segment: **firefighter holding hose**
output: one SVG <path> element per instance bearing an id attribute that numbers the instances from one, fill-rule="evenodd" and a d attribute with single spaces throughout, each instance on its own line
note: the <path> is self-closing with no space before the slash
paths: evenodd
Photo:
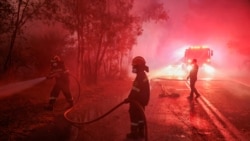
<path id="1" fill-rule="evenodd" d="M 127 99 L 125 99 L 125 102 L 133 101 L 137 102 L 145 111 L 145 106 L 148 104 L 150 96 L 150 90 L 148 78 L 145 72 L 145 71 L 148 72 L 149 70 L 148 66 L 146 66 L 146 63 L 144 58 L 140 56 L 136 56 L 138 57 L 133 58 L 132 63 L 132 72 L 136 74 L 136 77 L 133 83 L 133 85 L 129 95 Z M 131 131 L 128 135 L 127 133 L 127 138 L 135 139 L 146 136 L 145 135 L 145 126 L 144 115 L 141 114 L 139 107 L 132 102 L 130 102 L 129 109 L 130 118 L 131 124 Z"/>
<path id="2" fill-rule="evenodd" d="M 70 90 L 69 73 L 67 69 L 65 67 L 64 63 L 59 56 L 54 56 L 51 60 L 51 69 L 49 75 L 46 77 L 49 79 L 55 78 L 55 83 L 51 91 L 49 101 L 48 106 L 45 107 L 46 110 L 52 111 L 57 98 L 58 97 L 60 92 L 62 91 L 66 99 L 69 104 L 69 108 L 71 108 L 73 105 L 73 99 Z"/>

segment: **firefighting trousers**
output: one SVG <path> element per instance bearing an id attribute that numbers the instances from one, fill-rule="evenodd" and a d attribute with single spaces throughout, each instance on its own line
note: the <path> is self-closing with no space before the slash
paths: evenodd
<path id="1" fill-rule="evenodd" d="M 69 84 L 70 83 L 56 82 L 51 91 L 50 96 L 50 101 L 55 102 L 55 101 L 59 95 L 61 91 L 63 93 L 66 99 L 69 103 L 72 103 L 73 101 L 73 99 L 70 91 Z"/>
<path id="2" fill-rule="evenodd" d="M 199 94 L 195 86 L 195 84 L 197 80 L 195 79 L 190 79 L 190 88 L 191 90 L 190 95 L 192 98 L 193 94 L 194 92 L 196 95 L 200 95 Z"/>
<path id="3" fill-rule="evenodd" d="M 144 124 L 144 116 L 140 110 L 141 110 L 138 106 L 132 103 L 131 103 L 129 108 L 129 112 L 131 124 L 131 126 L 138 126 L 142 124 Z M 145 109 L 145 106 L 142 106 L 143 110 Z"/>

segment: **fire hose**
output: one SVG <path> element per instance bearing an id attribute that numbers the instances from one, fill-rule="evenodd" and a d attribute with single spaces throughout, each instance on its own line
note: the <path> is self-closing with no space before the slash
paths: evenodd
<path id="1" fill-rule="evenodd" d="M 100 120 L 101 119 L 105 117 L 114 111 L 122 105 L 124 104 L 131 103 L 136 105 L 140 110 L 139 110 L 142 115 L 143 115 L 143 119 L 145 123 L 145 141 L 149 141 L 148 140 L 147 123 L 146 118 L 144 111 L 144 110 L 141 105 L 137 102 L 133 100 L 127 99 L 127 100 L 122 102 L 115 106 L 107 112 L 99 117 L 90 121 L 84 122 L 79 122 L 71 120 L 67 115 L 72 111 L 72 108 L 69 109 L 64 112 L 64 118 L 70 123 L 74 126 L 78 128 L 79 128 L 84 125 L 90 124 Z"/>
<path id="2" fill-rule="evenodd" d="M 147 123 L 146 118 L 143 107 L 137 102 L 133 100 L 129 99 L 126 99 L 126 102 L 125 100 L 120 103 L 119 104 L 115 106 L 107 112 L 99 117 L 90 121 L 84 122 L 79 122 L 71 120 L 68 116 L 69 113 L 72 112 L 73 108 L 74 107 L 72 107 L 64 112 L 64 117 L 69 123 L 78 128 L 82 127 L 81 126 L 93 123 L 102 119 L 113 112 L 117 109 L 124 104 L 131 103 L 137 106 L 141 115 L 143 115 L 143 119 L 145 123 L 145 141 L 149 141 L 148 140 Z M 75 102 L 76 104 L 80 97 L 80 84 L 77 78 L 71 74 L 69 74 L 76 82 L 78 86 L 78 91 L 77 98 L 76 98 Z"/>
<path id="3" fill-rule="evenodd" d="M 81 94 L 80 89 L 80 83 L 76 77 L 74 75 L 70 74 L 68 75 L 73 78 L 76 82 L 78 86 L 78 93 L 76 98 L 74 102 L 76 104 L 80 98 L 80 92 Z"/>

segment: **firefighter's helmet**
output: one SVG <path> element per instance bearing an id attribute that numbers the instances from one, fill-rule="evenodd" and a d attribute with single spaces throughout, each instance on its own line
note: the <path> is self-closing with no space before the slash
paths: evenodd
<path id="1" fill-rule="evenodd" d="M 60 61 L 61 60 L 59 56 L 57 55 L 56 54 L 53 58 L 53 60 L 58 61 Z"/>
<path id="2" fill-rule="evenodd" d="M 197 63 L 197 59 L 193 59 L 192 62 L 193 63 Z"/>
<path id="3" fill-rule="evenodd" d="M 144 58 L 140 56 L 135 56 L 137 57 L 133 58 L 132 63 L 133 66 L 145 66 L 146 62 Z"/>
<path id="4" fill-rule="evenodd" d="M 61 61 L 60 57 L 56 55 L 51 59 L 51 66 L 53 67 L 57 67 L 59 62 Z"/>
<path id="5" fill-rule="evenodd" d="M 60 57 L 57 55 L 56 55 L 51 59 L 51 63 L 57 62 L 61 61 Z"/>

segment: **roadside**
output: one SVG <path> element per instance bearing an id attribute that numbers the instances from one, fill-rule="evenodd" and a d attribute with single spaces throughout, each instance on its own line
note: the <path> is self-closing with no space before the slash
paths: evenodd
<path id="1" fill-rule="evenodd" d="M 46 111 L 43 108 L 47 103 L 50 90 L 53 82 L 51 81 L 45 81 L 40 84 L 21 92 L 19 92 L 12 96 L 0 100 L 0 109 L 1 113 L 0 120 L 0 140 L 23 141 L 82 141 L 107 141 L 105 140 L 114 141 L 120 140 L 127 141 L 126 135 L 130 130 L 130 126 L 128 110 L 128 105 L 123 105 L 106 117 L 92 124 L 84 125 L 79 128 L 73 126 L 66 121 L 63 115 L 65 110 L 63 109 L 65 101 L 62 93 L 57 102 L 56 108 L 54 112 Z M 186 86 L 182 81 L 168 81 L 160 80 L 158 81 L 151 81 L 151 98 L 145 112 L 147 118 L 148 132 L 148 139 L 151 141 L 166 141 L 170 140 L 183 141 L 193 141 L 191 140 L 202 141 L 207 140 L 224 141 L 223 137 L 209 118 L 207 114 L 203 109 L 199 100 L 190 101 L 187 98 L 189 91 Z M 84 122 L 92 120 L 102 115 L 125 99 L 131 87 L 132 80 L 124 80 L 122 81 L 112 81 L 103 83 L 97 86 L 87 87 L 82 85 L 81 95 L 69 116 L 73 120 L 79 122 Z M 166 86 L 166 90 L 163 90 L 161 86 Z M 161 95 L 166 91 L 165 95 Z"/>
<path id="2" fill-rule="evenodd" d="M 0 140 L 23 141 L 45 141 L 59 141 L 68 140 L 71 136 L 71 131 L 72 127 L 63 117 L 65 102 L 63 95 L 61 93 L 57 101 L 57 106 L 54 112 L 46 111 L 45 112 L 44 107 L 47 103 L 49 95 L 50 90 L 53 84 L 53 81 L 45 81 L 33 87 L 20 92 L 17 92 L 11 96 L 0 99 Z M 84 112 L 84 110 L 98 106 L 102 106 L 101 103 L 97 103 L 94 101 L 98 101 L 110 98 L 121 93 L 126 93 L 130 88 L 131 82 L 125 81 L 113 81 L 101 84 L 98 86 L 89 87 L 83 86 L 81 88 L 81 94 L 80 98 L 76 104 L 76 107 L 81 108 Z M 121 96 L 121 100 L 124 95 Z M 95 104 L 93 106 L 93 101 Z"/>
<path id="3" fill-rule="evenodd" d="M 199 141 L 210 140 L 219 141 L 223 141 L 224 137 L 222 136 L 206 113 L 203 109 L 199 100 L 188 100 L 187 98 L 189 91 L 186 86 L 182 81 L 165 81 L 161 80 L 159 81 L 151 81 L 151 96 L 149 104 L 146 108 L 145 112 L 147 120 L 147 126 L 148 140 L 151 141 L 194 141 L 192 140 Z M 105 140 L 114 141 L 130 141 L 126 139 L 126 135 L 130 130 L 129 119 L 127 111 L 128 107 L 125 105 L 120 108 L 109 116 L 95 123 L 88 125 L 84 126 L 76 131 L 75 129 L 75 134 L 79 134 L 75 141 L 94 141 L 107 141 Z M 103 101 L 105 104 L 110 103 L 117 103 L 121 101 L 119 99 L 113 98 L 113 102 L 107 102 Z M 161 88 L 161 84 L 166 86 L 166 91 L 165 95 L 162 95 L 163 92 Z M 102 110 L 102 108 L 97 108 L 93 111 L 105 111 L 109 108 L 104 108 L 105 110 Z M 99 113 L 92 112 L 92 117 L 97 117 Z M 74 119 L 81 121 L 86 121 L 82 118 L 78 117 Z M 111 104 L 107 107 L 111 107 L 115 104 Z M 140 139 L 137 141 L 141 141 L 145 139 Z M 86 114 L 82 116 L 88 117 Z M 88 113 L 86 110 L 84 113 Z M 104 112 L 100 112 L 100 114 Z"/>

